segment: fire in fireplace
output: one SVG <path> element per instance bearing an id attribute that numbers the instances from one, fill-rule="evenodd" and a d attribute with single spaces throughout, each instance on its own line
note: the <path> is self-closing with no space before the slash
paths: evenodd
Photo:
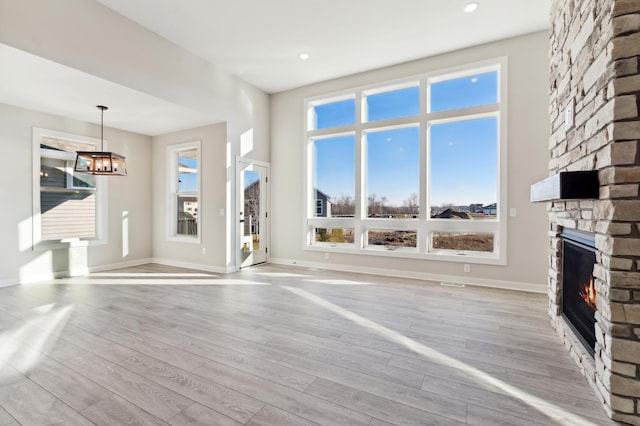
<path id="1" fill-rule="evenodd" d="M 563 315 L 588 351 L 593 355 L 595 346 L 595 314 L 597 307 L 593 275 L 593 269 L 596 262 L 595 241 L 593 234 L 575 230 L 565 229 L 562 234 L 562 258 L 563 262 L 562 271 L 562 307 Z"/>
<path id="2" fill-rule="evenodd" d="M 582 284 L 580 286 L 579 294 L 587 304 L 591 307 L 596 311 L 597 309 L 596 298 L 596 294 L 594 284 L 593 277 L 594 276 L 590 275 L 588 283 Z"/>

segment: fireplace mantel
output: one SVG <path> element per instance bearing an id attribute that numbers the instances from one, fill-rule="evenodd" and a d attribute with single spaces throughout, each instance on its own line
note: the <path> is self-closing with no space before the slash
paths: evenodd
<path id="1" fill-rule="evenodd" d="M 531 185 L 530 198 L 530 202 L 541 202 L 556 201 L 572 199 L 597 199 L 599 196 L 599 185 L 598 172 L 594 170 L 592 171 L 583 171 L 561 172 Z"/>

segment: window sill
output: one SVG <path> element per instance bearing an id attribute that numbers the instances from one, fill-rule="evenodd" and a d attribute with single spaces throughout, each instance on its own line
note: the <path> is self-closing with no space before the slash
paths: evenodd
<path id="1" fill-rule="evenodd" d="M 40 187 L 40 192 L 61 193 L 97 193 L 96 188 L 69 187 L 64 188 L 58 187 Z"/>
<path id="2" fill-rule="evenodd" d="M 33 245 L 33 250 L 38 251 L 44 251 L 62 249 L 69 249 L 94 246 L 105 245 L 108 243 L 107 238 L 103 239 L 72 239 L 68 240 L 46 241 L 42 241 L 37 243 Z"/>
<path id="3" fill-rule="evenodd" d="M 394 258 L 400 258 L 421 260 L 455 262 L 494 265 L 506 265 L 506 258 L 502 260 L 496 252 L 489 253 L 469 252 L 460 251 L 458 252 L 453 251 L 443 250 L 435 252 L 425 253 L 420 252 L 416 249 L 406 248 L 400 248 L 393 250 L 373 248 L 360 249 L 351 244 L 345 244 L 338 247 L 327 243 L 323 244 L 305 245 L 304 251 L 337 253 L 355 255 L 376 256 Z"/>
<path id="4" fill-rule="evenodd" d="M 173 242 L 183 243 L 196 244 L 200 244 L 201 240 L 200 236 L 168 236 L 166 241 Z"/>

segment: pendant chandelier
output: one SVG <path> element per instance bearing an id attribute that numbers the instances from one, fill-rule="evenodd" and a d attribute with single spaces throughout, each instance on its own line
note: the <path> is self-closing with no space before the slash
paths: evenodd
<path id="1" fill-rule="evenodd" d="M 77 151 L 77 155 L 74 170 L 76 172 L 97 175 L 127 176 L 127 172 L 125 160 L 124 156 L 111 152 L 103 152 L 104 138 L 104 126 L 103 122 L 104 116 L 104 112 L 109 107 L 98 105 L 97 108 L 101 110 L 101 151 Z"/>

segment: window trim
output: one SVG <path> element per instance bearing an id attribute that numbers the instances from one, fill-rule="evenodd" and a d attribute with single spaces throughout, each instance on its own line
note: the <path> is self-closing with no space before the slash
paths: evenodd
<path id="1" fill-rule="evenodd" d="M 505 56 L 478 62 L 425 73 L 308 98 L 304 99 L 304 114 L 303 139 L 305 143 L 303 167 L 304 172 L 303 179 L 305 192 L 303 210 L 303 251 L 328 251 L 342 253 L 499 265 L 507 265 L 507 154 L 508 95 L 507 90 L 508 61 Z M 496 200 L 498 207 L 496 219 L 477 221 L 472 224 L 442 219 L 430 219 L 427 214 L 427 189 L 429 141 L 429 124 L 478 118 L 485 116 L 497 116 L 497 171 Z M 365 181 L 364 168 L 364 134 L 375 129 L 408 127 L 414 124 L 420 125 L 420 188 L 419 199 L 420 213 L 418 219 L 374 219 L 363 217 Z M 345 134 L 355 134 L 356 144 L 356 210 L 354 218 L 335 218 L 313 217 L 313 140 L 337 136 Z M 491 71 L 497 71 L 497 103 L 432 113 L 428 111 L 430 99 L 429 84 Z M 414 86 L 418 80 L 420 89 L 420 111 L 419 115 L 363 123 L 363 105 L 366 95 L 381 93 L 394 89 Z M 434 232 L 485 232 L 494 234 L 494 251 L 490 253 L 480 252 L 429 251 L 430 235 Z M 314 106 L 355 97 L 356 118 L 354 125 L 312 130 L 310 120 Z M 376 227 L 383 229 L 418 229 L 417 251 L 413 252 L 402 250 L 373 250 L 366 247 L 366 231 Z M 313 228 L 354 228 L 354 244 L 350 247 L 319 244 L 314 241 Z"/>
<path id="2" fill-rule="evenodd" d="M 166 200 L 167 222 L 166 236 L 167 241 L 174 242 L 200 244 L 202 240 L 202 223 L 201 219 L 202 215 L 202 200 L 201 196 L 202 190 L 202 157 L 201 140 L 168 145 L 166 150 L 167 166 L 167 195 Z M 197 235 L 193 236 L 177 234 L 177 199 L 178 195 L 187 195 L 192 194 L 196 196 L 198 201 L 198 214 L 196 218 L 197 230 Z M 198 187 L 197 191 L 178 192 L 178 156 L 180 152 L 193 150 L 197 149 L 198 176 L 197 181 Z"/>
<path id="3" fill-rule="evenodd" d="M 108 182 L 103 176 L 96 176 L 96 183 L 95 188 L 83 188 L 69 187 L 70 190 L 92 192 L 96 192 L 96 236 L 92 238 L 69 238 L 57 240 L 42 240 L 41 204 L 40 199 L 41 195 L 40 176 L 42 152 L 45 150 L 40 148 L 41 142 L 44 137 L 49 137 L 70 142 L 90 145 L 97 149 L 101 146 L 101 139 L 36 127 L 32 127 L 32 250 L 47 250 L 74 247 L 81 247 L 99 245 L 104 245 L 108 243 Z M 62 154 L 53 156 L 49 153 L 46 157 L 64 160 L 70 155 Z M 108 148 L 108 141 L 104 139 L 104 148 Z"/>

